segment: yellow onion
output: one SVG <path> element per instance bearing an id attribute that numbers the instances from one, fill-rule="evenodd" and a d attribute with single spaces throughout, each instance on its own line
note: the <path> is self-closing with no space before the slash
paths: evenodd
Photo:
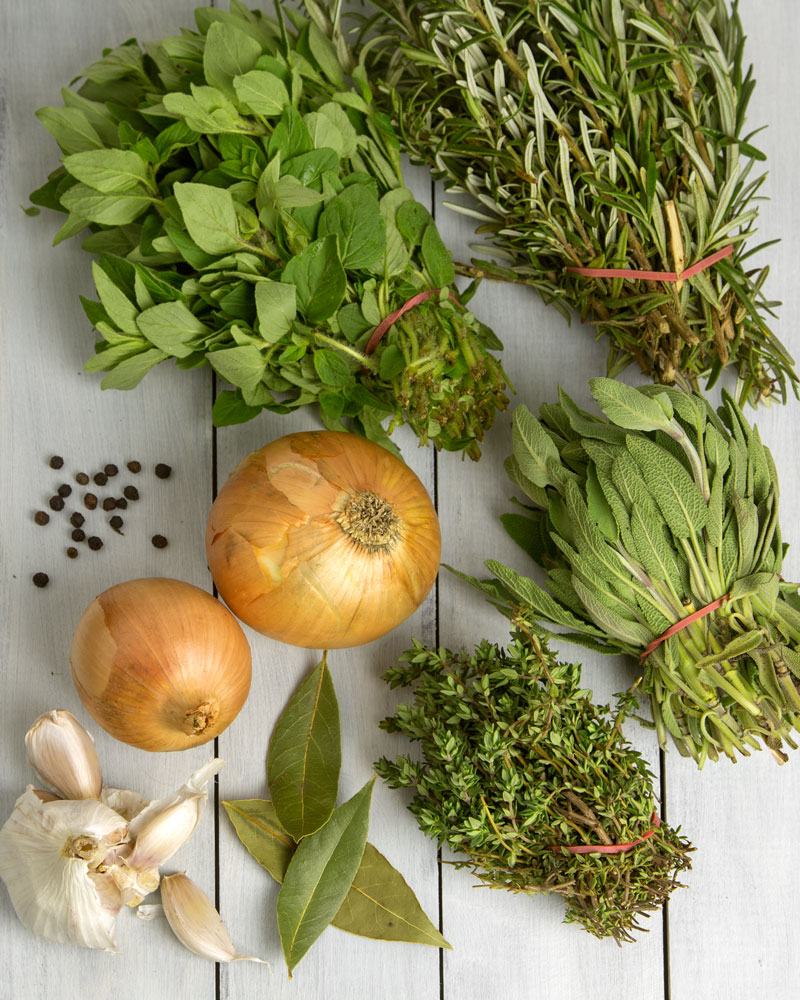
<path id="1" fill-rule="evenodd" d="M 354 434 L 315 431 L 286 435 L 248 456 L 233 472 L 211 508 L 206 537 L 207 562 L 221 596 L 240 619 L 263 634 L 296 645 L 321 649 L 356 646 L 385 634 L 409 616 L 423 602 L 438 572 L 441 544 L 437 514 L 421 481 L 404 463 L 382 447 Z"/>
<path id="2" fill-rule="evenodd" d="M 137 579 L 111 587 L 92 602 L 81 617 L 73 637 L 71 659 L 73 679 L 82 702 L 96 721 L 116 739 L 149 751 L 181 750 L 201 745 L 216 737 L 233 721 L 247 698 L 251 677 L 250 647 L 239 624 L 223 605 L 206 592 L 187 583 L 170 579 Z"/>

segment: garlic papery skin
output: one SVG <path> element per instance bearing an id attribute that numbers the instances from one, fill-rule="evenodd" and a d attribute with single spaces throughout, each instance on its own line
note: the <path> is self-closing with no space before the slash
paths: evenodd
<path id="1" fill-rule="evenodd" d="M 6 884 L 14 908 L 21 922 L 34 933 L 49 940 L 115 952 L 114 925 L 121 906 L 121 898 L 113 883 L 101 871 L 107 854 L 127 839 L 127 825 L 121 816 L 95 799 L 42 801 L 30 785 L 16 802 L 13 812 L 0 831 L 0 876 Z"/>
<path id="2" fill-rule="evenodd" d="M 80 724 L 73 714 L 65 710 L 54 710 L 40 716 L 28 731 L 25 737 L 28 760 L 42 779 L 65 799 L 98 799 L 103 784 L 100 762 L 91 736 Z"/>
<path id="3" fill-rule="evenodd" d="M 196 954 L 215 962 L 227 962 L 248 960 L 265 964 L 262 959 L 237 953 L 219 914 L 208 897 L 184 874 L 176 874 L 164 877 L 161 886 L 161 894 L 164 913 L 173 931 L 184 946 Z"/>

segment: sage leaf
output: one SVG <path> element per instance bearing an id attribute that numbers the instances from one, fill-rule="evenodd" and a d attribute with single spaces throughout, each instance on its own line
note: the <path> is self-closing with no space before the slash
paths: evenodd
<path id="1" fill-rule="evenodd" d="M 128 150 L 106 149 L 99 150 L 93 149 L 65 156 L 62 161 L 68 172 L 79 181 L 98 191 L 105 193 L 113 193 L 128 190 L 142 183 L 146 184 L 149 180 L 147 163 L 135 152 Z"/>
<path id="2" fill-rule="evenodd" d="M 377 264 L 386 252 L 386 228 L 381 215 L 377 198 L 368 187 L 361 184 L 352 184 L 327 204 L 319 219 L 318 232 L 321 237 L 334 232 L 338 237 L 338 248 L 343 266 L 347 269 L 370 269 Z"/>
<path id="3" fill-rule="evenodd" d="M 284 876 L 295 850 L 295 842 L 279 821 L 273 802 L 269 800 L 253 799 L 231 801 L 224 801 L 223 805 L 233 825 L 237 835 L 248 851 L 263 868 L 279 883 L 283 882 Z"/>
<path id="4" fill-rule="evenodd" d="M 278 77 L 271 73 L 261 70 L 254 69 L 244 74 L 235 77 L 232 82 L 233 87 L 240 104 L 255 115 L 266 117 L 272 117 L 280 114 L 290 103 L 290 97 L 285 85 Z"/>
<path id="5" fill-rule="evenodd" d="M 544 487 L 552 483 L 547 467 L 547 460 L 551 458 L 559 461 L 559 454 L 555 445 L 538 420 L 523 404 L 515 409 L 512 428 L 512 440 L 514 457 L 522 474 L 536 486 Z"/>
<path id="6" fill-rule="evenodd" d="M 269 343 L 276 343 L 290 330 L 296 315 L 296 292 L 293 285 L 274 281 L 259 281 L 255 289 L 255 299 L 260 336 Z"/>
<path id="7" fill-rule="evenodd" d="M 310 51 L 322 71 L 335 87 L 341 89 L 345 88 L 345 79 L 340 60 L 333 45 L 326 35 L 325 36 L 313 20 L 309 26 L 308 41 Z"/>
<path id="8" fill-rule="evenodd" d="M 367 839 L 370 803 L 375 777 L 349 800 L 335 809 L 327 823 L 315 832 L 301 840 L 286 871 L 277 904 L 278 926 L 283 950 L 290 975 L 309 948 L 336 916 L 349 891 L 360 865 Z"/>
<path id="9" fill-rule="evenodd" d="M 144 311 L 138 316 L 137 325 L 140 332 L 151 344 L 168 354 L 177 358 L 188 357 L 211 332 L 191 311 L 183 302 L 175 301 L 154 305 Z"/>
<path id="10" fill-rule="evenodd" d="M 651 441 L 640 437 L 629 436 L 627 440 L 628 451 L 637 464 L 648 487 L 675 538 L 687 537 L 702 530 L 707 520 L 708 508 L 692 478 L 680 462 L 665 450 Z"/>
<path id="11" fill-rule="evenodd" d="M 667 430 L 671 417 L 666 414 L 663 408 L 656 399 L 650 398 L 636 389 L 614 379 L 604 378 L 592 378 L 590 382 L 591 391 L 601 410 L 612 423 L 621 428 L 638 431 Z"/>
<path id="12" fill-rule="evenodd" d="M 259 42 L 231 24 L 217 21 L 210 25 L 206 38 L 203 56 L 203 67 L 206 81 L 233 99 L 237 96 L 233 82 L 234 78 L 242 75 L 253 69 L 261 53 L 261 46 Z"/>
<path id="13" fill-rule="evenodd" d="M 268 783 L 277 814 L 283 826 L 296 841 L 318 831 L 329 819 L 336 803 L 341 756 L 339 709 L 326 658 L 322 661 L 302 683 L 277 722 L 269 746 L 267 762 Z"/>
<path id="14" fill-rule="evenodd" d="M 337 249 L 337 236 L 329 234 L 312 243 L 290 260 L 282 272 L 281 281 L 295 285 L 297 298 L 297 307 L 309 323 L 321 322 L 333 315 L 342 303 L 346 289 L 346 277 Z"/>
<path id="15" fill-rule="evenodd" d="M 188 232 L 195 244 L 202 250 L 211 254 L 224 254 L 240 248 L 242 242 L 239 238 L 237 218 L 231 194 L 226 190 L 204 184 L 192 183 L 176 183 L 173 188 Z"/>

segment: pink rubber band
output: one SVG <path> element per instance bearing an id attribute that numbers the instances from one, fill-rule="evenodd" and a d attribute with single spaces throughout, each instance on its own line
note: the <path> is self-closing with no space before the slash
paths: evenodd
<path id="1" fill-rule="evenodd" d="M 440 289 L 429 289 L 414 296 L 393 312 L 387 315 L 375 329 L 368 342 L 364 352 L 368 356 L 374 351 L 385 334 L 398 319 L 408 311 L 440 292 Z M 458 300 L 451 296 L 457 306 L 464 308 Z"/>
<path id="2" fill-rule="evenodd" d="M 570 853 L 577 854 L 599 853 L 604 854 L 619 854 L 640 844 L 651 838 L 662 823 L 656 811 L 653 811 L 651 819 L 651 828 L 641 837 L 629 843 L 606 845 L 585 845 L 561 847 L 553 847 L 554 850 L 565 850 Z"/>
<path id="3" fill-rule="evenodd" d="M 659 646 L 670 637 L 686 628 L 698 620 L 708 615 L 718 608 L 728 599 L 729 595 L 727 594 L 722 597 L 714 601 L 685 618 L 669 627 L 663 634 L 655 639 L 645 648 L 640 657 L 640 665 L 643 664 L 647 657 Z"/>
<path id="4" fill-rule="evenodd" d="M 706 257 L 687 268 L 679 275 L 673 271 L 653 271 L 619 268 L 595 268 L 572 266 L 565 267 L 567 272 L 588 277 L 628 278 L 638 280 L 649 280 L 667 282 L 675 282 L 688 279 L 692 277 L 730 255 L 735 251 L 732 243 L 722 249 Z"/>

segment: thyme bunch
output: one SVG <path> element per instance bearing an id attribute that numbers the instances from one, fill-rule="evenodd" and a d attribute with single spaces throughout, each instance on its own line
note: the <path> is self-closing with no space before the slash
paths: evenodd
<path id="1" fill-rule="evenodd" d="M 660 907 L 677 886 L 678 873 L 690 867 L 690 844 L 664 822 L 647 839 L 617 854 L 571 853 L 567 847 L 632 843 L 652 829 L 655 800 L 648 766 L 622 735 L 621 723 L 635 700 L 632 695 L 622 696 L 615 712 L 591 702 L 591 692 L 581 688 L 581 665 L 558 662 L 530 619 L 516 618 L 507 650 L 483 640 L 472 653 L 428 648 L 417 642 L 384 677 L 391 687 L 414 686 L 413 703 L 398 706 L 396 714 L 381 724 L 388 732 L 400 732 L 420 745 L 422 761 L 406 756 L 376 763 L 377 771 L 391 787 L 415 790 L 410 807 L 424 833 L 467 857 L 455 866 L 470 869 L 486 886 L 529 894 L 554 892 L 566 902 L 565 922 L 576 922 L 597 937 L 613 937 L 619 943 L 633 940 L 639 918 Z"/>
<path id="2" fill-rule="evenodd" d="M 360 34 L 360 57 L 373 83 L 376 101 L 396 122 L 404 150 L 448 182 L 450 192 L 472 198 L 451 206 L 476 219 L 477 230 L 490 244 L 477 246 L 472 271 L 530 284 L 566 315 L 575 310 L 610 339 L 608 375 L 616 376 L 633 361 L 660 382 L 696 389 L 702 376 L 711 385 L 726 365 L 735 365 L 740 377 L 738 399 L 785 398 L 798 385 L 792 359 L 764 320 L 774 305 L 762 292 L 768 269 L 751 265 L 759 193 L 765 176 L 753 168 L 765 159 L 744 129 L 754 78 L 744 61 L 744 35 L 736 6 L 721 0 L 448 0 L 371 0 L 372 12 L 347 15 L 340 29 L 337 2 L 319 17 L 334 37 L 350 28 Z M 566 271 L 570 266 L 680 272 L 731 243 L 733 255 L 683 282 L 581 276 Z"/>

